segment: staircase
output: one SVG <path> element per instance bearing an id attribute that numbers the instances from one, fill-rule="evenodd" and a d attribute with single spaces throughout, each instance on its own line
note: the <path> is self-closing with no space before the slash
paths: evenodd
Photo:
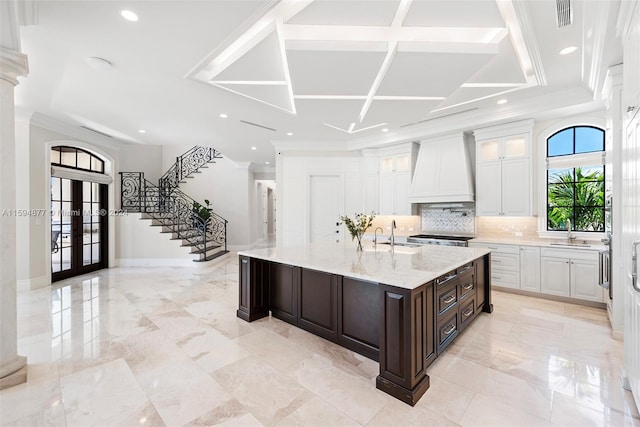
<path id="1" fill-rule="evenodd" d="M 120 172 L 121 180 L 121 210 L 142 213 L 142 219 L 150 219 L 153 226 L 161 227 L 162 233 L 171 233 L 171 240 L 180 240 L 182 246 L 191 247 L 191 253 L 197 256 L 196 262 L 209 261 L 227 253 L 226 225 L 228 221 L 205 207 L 188 196 L 179 189 L 179 184 L 199 173 L 199 169 L 205 168 L 217 158 L 221 158 L 220 153 L 211 148 L 196 146 L 176 159 L 176 163 L 160 178 L 158 186 L 145 178 L 143 172 Z M 208 214 L 197 214 L 204 209 Z"/>

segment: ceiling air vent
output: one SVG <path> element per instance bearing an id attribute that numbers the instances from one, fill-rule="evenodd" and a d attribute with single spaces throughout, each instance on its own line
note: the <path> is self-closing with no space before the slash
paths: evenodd
<path id="1" fill-rule="evenodd" d="M 571 24 L 573 19 L 573 15 L 571 7 L 570 0 L 556 0 L 557 22 L 558 28 L 562 28 Z"/>
<path id="2" fill-rule="evenodd" d="M 251 122 L 243 120 L 240 120 L 240 122 L 245 124 L 261 128 L 269 130 L 276 132 L 277 130 L 266 126 Z"/>
<path id="3" fill-rule="evenodd" d="M 109 138 L 113 138 L 111 135 L 104 133 L 89 127 L 83 125 L 79 126 L 84 129 L 95 133 Z"/>

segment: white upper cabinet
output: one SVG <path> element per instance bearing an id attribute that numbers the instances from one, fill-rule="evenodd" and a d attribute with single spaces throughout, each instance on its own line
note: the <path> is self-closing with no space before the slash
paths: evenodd
<path id="1" fill-rule="evenodd" d="M 532 216 L 532 206 L 531 147 L 533 120 L 528 120 L 507 125 L 481 129 L 474 131 L 477 146 L 476 153 L 476 210 L 478 216 Z"/>
<path id="2" fill-rule="evenodd" d="M 410 142 L 380 149 L 367 150 L 363 152 L 365 173 L 364 180 L 365 208 L 366 213 L 374 212 L 381 215 L 412 215 L 412 205 L 408 198 L 412 175 L 416 160 L 418 147 L 416 143 Z"/>

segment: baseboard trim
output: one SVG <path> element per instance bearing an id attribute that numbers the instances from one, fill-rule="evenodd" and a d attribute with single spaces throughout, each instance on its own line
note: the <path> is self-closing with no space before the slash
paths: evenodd
<path id="1" fill-rule="evenodd" d="M 38 289 L 50 286 L 51 284 L 49 278 L 46 274 L 45 276 L 40 276 L 35 278 L 27 279 L 22 279 L 17 281 L 17 292 L 24 292 Z"/>
<path id="2" fill-rule="evenodd" d="M 195 264 L 191 258 L 186 259 L 166 258 L 122 258 L 116 260 L 118 267 L 187 267 L 193 267 Z"/>
<path id="3" fill-rule="evenodd" d="M 554 301 L 563 302 L 586 306 L 595 308 L 604 309 L 606 310 L 606 304 L 604 303 L 582 300 L 574 298 L 558 296 L 547 294 L 504 287 L 492 285 L 491 288 L 499 291 L 527 296 Z"/>

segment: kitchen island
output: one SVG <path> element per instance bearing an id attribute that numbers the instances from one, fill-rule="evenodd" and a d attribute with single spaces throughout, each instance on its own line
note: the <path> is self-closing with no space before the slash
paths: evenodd
<path id="1" fill-rule="evenodd" d="M 381 371 L 376 380 L 377 388 L 413 406 L 430 386 L 426 369 L 473 320 L 481 311 L 492 312 L 490 287 L 490 253 L 489 249 L 443 246 L 391 247 L 387 245 L 365 245 L 364 251 L 356 251 L 353 244 L 312 244 L 298 247 L 277 247 L 239 252 L 240 276 L 238 317 L 249 322 L 271 315 L 379 362 Z"/>

